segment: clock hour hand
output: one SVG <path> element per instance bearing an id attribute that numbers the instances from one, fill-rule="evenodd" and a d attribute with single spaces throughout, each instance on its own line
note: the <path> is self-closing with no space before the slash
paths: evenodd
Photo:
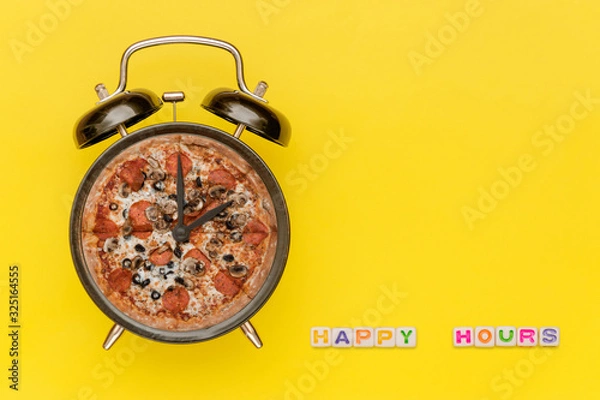
<path id="1" fill-rule="evenodd" d="M 223 204 L 208 211 L 201 216 L 186 227 L 190 233 L 194 229 L 198 227 L 211 220 L 227 208 L 233 204 L 233 200 Z"/>
<path id="2" fill-rule="evenodd" d="M 181 243 L 189 241 L 189 237 L 191 232 L 196 228 L 211 220 L 219 214 L 228 207 L 232 205 L 234 201 L 230 201 L 208 211 L 202 215 L 197 219 L 187 226 L 182 223 L 176 225 L 172 232 L 173 233 L 173 237 L 176 241 Z"/>

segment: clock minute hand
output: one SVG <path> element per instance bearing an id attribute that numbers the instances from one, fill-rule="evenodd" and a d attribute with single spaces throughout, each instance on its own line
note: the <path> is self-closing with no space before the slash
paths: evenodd
<path id="1" fill-rule="evenodd" d="M 211 220 L 228 207 L 232 205 L 234 201 L 230 201 L 215 208 L 208 211 L 201 216 L 186 227 L 189 233 L 194 229 L 198 227 Z"/>
<path id="2" fill-rule="evenodd" d="M 177 161 L 177 180 L 176 185 L 177 207 L 178 219 L 177 226 L 185 226 L 184 221 L 183 223 L 184 217 L 184 206 L 185 198 L 184 181 L 180 154 L 178 154 Z"/>
<path id="3" fill-rule="evenodd" d="M 180 154 L 178 154 L 177 171 L 176 191 L 177 201 L 177 208 L 178 220 L 175 226 L 172 231 L 173 238 L 178 242 L 183 243 L 189 240 L 189 234 L 191 230 L 184 224 L 184 211 L 185 192 L 183 174 Z"/>

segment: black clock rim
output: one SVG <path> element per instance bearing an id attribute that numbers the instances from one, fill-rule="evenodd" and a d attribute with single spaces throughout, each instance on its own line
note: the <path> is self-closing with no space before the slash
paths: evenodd
<path id="1" fill-rule="evenodd" d="M 261 158 L 243 142 L 229 134 L 212 127 L 200 124 L 180 122 L 171 122 L 146 127 L 132 133 L 114 143 L 100 155 L 88 170 L 79 187 L 74 200 L 70 222 L 70 241 L 71 253 L 78 276 L 87 293 L 101 311 L 116 323 L 132 333 L 155 341 L 171 343 L 191 343 L 204 341 L 216 338 L 238 328 L 258 312 L 264 305 L 277 287 L 285 268 L 290 246 L 290 229 L 289 214 L 283 193 L 272 172 Z M 249 163 L 263 181 L 272 199 L 277 223 L 277 241 L 275 254 L 269 274 L 255 297 L 240 311 L 226 320 L 207 328 L 187 331 L 172 331 L 147 326 L 128 316 L 111 303 L 97 285 L 85 261 L 82 240 L 82 221 L 84 205 L 93 184 L 110 161 L 128 147 L 147 138 L 169 134 L 191 134 L 210 138 L 228 146 Z"/>

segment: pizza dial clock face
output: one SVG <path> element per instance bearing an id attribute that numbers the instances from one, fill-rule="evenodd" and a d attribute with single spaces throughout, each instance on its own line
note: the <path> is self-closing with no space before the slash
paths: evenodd
<path id="1" fill-rule="evenodd" d="M 263 161 L 241 141 L 213 128 L 195 124 L 173 123 L 145 128 L 118 141 L 97 160 L 84 179 L 77 195 L 71 223 L 71 242 L 79 276 L 91 297 L 102 310 L 124 327 L 158 340 L 203 340 L 233 329 L 253 315 L 266 301 L 281 277 L 289 246 L 289 220 L 282 192 Z"/>

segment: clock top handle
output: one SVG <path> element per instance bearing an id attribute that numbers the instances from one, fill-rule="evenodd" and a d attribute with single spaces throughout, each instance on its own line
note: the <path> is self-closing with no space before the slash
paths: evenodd
<path id="1" fill-rule="evenodd" d="M 133 53 L 142 49 L 161 45 L 172 44 L 196 44 L 210 46 L 224 49 L 233 55 L 236 66 L 236 76 L 238 86 L 241 92 L 260 102 L 267 103 L 267 100 L 255 94 L 249 90 L 245 82 L 244 76 L 242 56 L 235 46 L 227 42 L 212 38 L 197 36 L 176 35 L 172 36 L 167 36 L 152 38 L 140 41 L 133 44 L 126 49 L 122 56 L 120 66 L 120 75 L 118 87 L 114 92 L 100 101 L 101 103 L 109 100 L 119 94 L 124 92 L 127 84 L 128 62 Z"/>

